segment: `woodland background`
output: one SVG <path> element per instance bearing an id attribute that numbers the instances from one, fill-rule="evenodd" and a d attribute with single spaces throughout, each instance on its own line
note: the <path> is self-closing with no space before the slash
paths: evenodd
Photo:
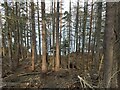
<path id="1" fill-rule="evenodd" d="M 66 4 L 61 0 L 52 0 L 49 4 L 45 3 L 45 0 L 34 2 L 36 1 L 26 2 L 28 1 L 16 2 L 4 0 L 1 4 L 0 17 L 0 28 L 2 32 L 1 36 L 2 40 L 1 39 L 2 46 L 0 51 L 2 52 L 1 56 L 2 62 L 2 73 L 3 83 L 4 87 L 20 87 L 51 88 L 110 88 L 120 88 L 120 25 L 119 27 L 120 19 L 120 2 L 105 2 L 104 0 L 101 2 L 97 1 L 95 2 L 87 0 L 86 2 L 82 2 L 81 0 L 77 0 L 77 2 L 72 2 L 70 1 Z M 68 5 L 68 10 L 62 7 L 66 6 L 64 5 Z M 80 80 L 79 76 L 82 78 Z M 86 85 L 85 80 L 87 83 Z"/>

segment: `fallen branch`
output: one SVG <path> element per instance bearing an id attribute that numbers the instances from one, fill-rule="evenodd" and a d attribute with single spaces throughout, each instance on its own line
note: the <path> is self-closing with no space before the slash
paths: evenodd
<path id="1" fill-rule="evenodd" d="M 110 77 L 107 87 L 111 86 L 110 85 L 111 79 L 114 78 L 115 75 L 119 72 L 120 72 L 120 70 L 117 71 Z"/>
<path id="2" fill-rule="evenodd" d="M 15 74 L 11 74 L 8 76 L 3 78 L 3 81 L 5 81 L 12 78 L 13 77 L 15 77 Z"/>
<path id="3" fill-rule="evenodd" d="M 23 73 L 16 76 L 20 77 L 22 76 L 33 75 L 40 74 L 42 72 L 32 72 L 28 73 Z"/>
<path id="4" fill-rule="evenodd" d="M 79 81 L 84 83 L 83 84 L 88 86 L 90 88 L 94 90 L 92 86 L 86 82 L 83 78 L 78 75 L 78 78 L 81 80 Z M 83 88 L 84 88 L 84 87 L 83 86 Z"/>

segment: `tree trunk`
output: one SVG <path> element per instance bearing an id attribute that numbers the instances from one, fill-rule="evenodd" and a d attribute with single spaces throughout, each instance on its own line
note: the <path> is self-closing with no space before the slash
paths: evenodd
<path id="1" fill-rule="evenodd" d="M 36 70 L 35 69 L 35 53 L 36 41 L 35 28 L 35 14 L 34 16 L 35 11 L 34 6 L 34 2 L 31 2 L 31 13 L 32 27 L 32 71 Z"/>
<path id="2" fill-rule="evenodd" d="M 40 19 L 39 10 L 39 2 L 37 0 L 37 9 L 38 21 L 38 30 L 39 42 L 39 55 L 41 61 L 41 39 L 40 26 L 40 22 L 39 17 Z"/>
<path id="3" fill-rule="evenodd" d="M 16 47 L 15 49 L 16 55 L 15 61 L 16 59 L 15 63 L 16 61 L 16 66 L 18 66 L 19 62 L 19 31 L 18 20 L 16 20 L 15 25 L 16 25 L 15 28 L 15 33 L 16 31 L 15 35 L 16 41 L 15 39 L 16 45 L 15 44 Z M 18 17 L 18 13 L 19 11 L 18 10 L 19 6 L 18 8 L 18 3 L 17 2 L 15 3 L 16 7 L 16 17 Z"/>
<path id="4" fill-rule="evenodd" d="M 52 60 L 52 70 L 55 70 L 55 16 L 56 14 L 55 14 L 56 13 L 55 6 L 56 4 L 55 0 L 53 4 L 53 1 L 52 1 L 52 29 L 53 29 L 53 38 L 52 39 L 53 39 L 53 45 L 52 46 L 53 46 L 53 60 Z M 54 6 L 53 5 L 54 4 Z M 54 7 L 54 8 L 53 8 Z"/>
<path id="5" fill-rule="evenodd" d="M 10 69 L 13 70 L 14 66 L 13 68 L 12 55 L 12 49 L 11 44 L 12 46 L 12 42 L 11 38 L 12 40 L 11 31 L 9 25 L 10 22 L 8 18 L 6 18 L 6 26 L 8 31 L 7 35 L 8 34 L 7 36 L 8 40 L 8 53 L 10 65 Z M 8 17 L 9 16 L 8 11 L 8 4 L 6 0 L 5 0 L 4 5 L 5 3 L 5 15 Z"/>
<path id="6" fill-rule="evenodd" d="M 55 67 L 55 71 L 59 71 L 60 63 L 60 59 L 59 50 L 60 52 L 59 43 L 59 0 L 57 0 L 57 14 L 56 18 L 57 16 L 56 25 L 56 58 Z"/>
<path id="7" fill-rule="evenodd" d="M 59 49 L 60 49 L 59 51 L 60 55 L 59 53 L 60 57 L 60 65 L 61 63 L 61 38 L 62 26 L 62 0 L 60 2 L 60 38 L 59 43 L 60 41 Z"/>
<path id="8" fill-rule="evenodd" d="M 120 45 L 120 24 L 119 26 L 120 20 L 120 1 L 118 4 L 118 17 L 117 15 L 118 19 L 118 37 L 119 43 L 118 41 L 119 45 L 118 43 L 119 47 L 118 45 L 119 50 L 117 51 L 120 51 L 120 47 L 119 49 Z M 118 89 L 119 88 L 120 90 L 120 71 L 117 76 Z M 118 70 L 120 70 L 120 52 L 118 55 L 117 63 L 118 61 Z"/>
<path id="9" fill-rule="evenodd" d="M 42 72 L 45 73 L 47 72 L 47 52 L 46 54 L 47 50 L 46 37 L 46 30 L 45 17 L 45 0 L 42 2 L 41 3 L 42 17 Z"/>
<path id="10" fill-rule="evenodd" d="M 115 3 L 112 2 L 107 2 L 106 7 L 106 24 L 104 36 L 104 69 L 103 74 L 104 72 L 104 81 L 103 79 L 104 83 L 103 83 L 105 88 L 109 88 L 110 86 L 110 81 L 109 81 L 111 77 L 111 71 L 112 73 L 111 69 L 112 71 L 113 59 L 113 45 L 114 31 L 115 27 L 114 29 L 114 23 L 115 17 L 114 19 L 115 15 L 115 9 L 113 4 Z"/>
<path id="11" fill-rule="evenodd" d="M 70 0 L 69 5 L 69 15 L 70 13 L 69 20 L 69 36 L 68 45 L 69 43 L 68 52 L 68 69 L 70 69 L 70 42 L 71 30 L 71 0 Z"/>
<path id="12" fill-rule="evenodd" d="M 93 22 L 92 24 L 93 18 L 93 0 L 92 0 L 91 5 L 91 10 L 90 23 L 90 27 L 89 36 L 88 49 L 87 62 L 88 66 L 87 64 L 87 70 L 90 69 L 90 61 L 91 63 L 90 59 L 89 55 L 90 57 L 91 44 L 91 35 L 93 27 L 92 28 Z"/>
<path id="13" fill-rule="evenodd" d="M 83 25 L 82 38 L 82 55 L 83 69 L 84 74 L 86 69 L 86 68 L 84 56 L 85 46 L 85 37 L 86 27 L 87 17 L 88 5 L 88 1 L 86 2 L 84 2 L 84 12 Z"/>
<path id="14" fill-rule="evenodd" d="M 99 67 L 100 55 L 99 57 L 100 53 L 100 48 L 101 42 L 100 41 L 101 29 L 102 15 L 102 2 L 98 2 L 98 6 L 97 13 L 98 11 L 97 20 L 96 33 L 96 48 L 95 46 L 96 51 L 94 64 L 95 66 L 95 72 L 97 72 Z"/>
<path id="15" fill-rule="evenodd" d="M 76 12 L 77 10 L 76 17 L 76 22 L 75 31 L 76 43 L 76 52 L 78 52 L 78 26 L 79 18 L 78 20 L 79 16 L 79 0 L 77 2 L 77 8 Z"/>

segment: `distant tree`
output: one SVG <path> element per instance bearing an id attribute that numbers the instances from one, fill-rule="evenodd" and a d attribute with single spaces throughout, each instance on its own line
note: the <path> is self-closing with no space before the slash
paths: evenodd
<path id="1" fill-rule="evenodd" d="M 89 55 L 90 57 L 91 44 L 91 36 L 93 28 L 92 26 L 93 24 L 93 0 L 92 0 L 91 4 L 91 8 L 90 19 L 90 26 L 89 37 L 88 46 L 88 50 L 87 61 L 88 65 L 87 63 L 87 69 L 90 69 L 90 66 L 89 68 L 90 64 L 89 65 L 90 61 L 90 59 Z"/>
<path id="2" fill-rule="evenodd" d="M 19 37 L 19 26 L 18 19 L 15 19 L 15 23 L 13 24 L 15 24 L 15 28 L 14 33 L 15 31 L 14 35 L 15 34 L 14 38 L 15 40 L 15 54 L 16 56 L 15 57 L 16 63 L 15 63 L 17 67 L 19 63 L 19 57 L 20 59 L 19 52 L 20 47 L 19 40 L 20 40 Z M 18 2 L 15 2 L 15 6 L 16 6 L 15 10 L 15 14 L 16 18 L 20 16 L 17 15 L 19 15 L 19 11 Z"/>
<path id="3" fill-rule="evenodd" d="M 39 1 L 37 0 L 37 14 L 38 18 L 37 16 L 38 20 L 37 22 L 38 24 L 38 30 L 39 42 L 39 54 L 41 60 L 41 38 L 40 25 L 40 14 L 39 9 L 40 9 L 39 5 Z"/>
<path id="4" fill-rule="evenodd" d="M 8 53 L 10 65 L 10 69 L 13 70 L 14 69 L 13 65 L 12 61 L 13 63 L 12 58 L 12 32 L 10 28 L 10 21 L 8 17 L 9 17 L 9 11 L 8 13 L 9 7 L 7 1 L 5 0 L 4 3 L 5 7 L 5 11 L 6 21 L 6 25 L 5 26 L 8 32 L 7 34 L 8 44 Z"/>
<path id="5" fill-rule="evenodd" d="M 70 48 L 71 37 L 70 39 L 71 33 L 71 0 L 70 0 L 69 5 L 69 31 L 68 35 L 69 33 L 68 42 L 68 46 L 69 44 L 68 49 L 68 68 L 70 68 L 70 50 L 71 46 Z"/>
<path id="6" fill-rule="evenodd" d="M 55 0 L 54 1 L 54 3 L 52 0 L 52 34 L 53 32 L 52 39 L 53 43 L 52 44 L 53 53 L 52 66 L 53 71 L 55 68 L 55 25 L 56 17 L 55 19 L 56 13 L 56 4 Z"/>
<path id="7" fill-rule="evenodd" d="M 86 25 L 87 21 L 88 9 L 88 0 L 85 2 L 84 3 L 84 13 L 83 22 L 83 26 L 82 31 L 83 29 L 82 34 L 82 57 L 83 67 L 83 71 L 85 71 L 85 62 L 84 58 L 85 44 L 85 39 Z"/>
<path id="8" fill-rule="evenodd" d="M 76 22 L 75 31 L 76 43 L 76 52 L 78 52 L 78 29 L 79 17 L 79 0 L 77 0 L 77 8 L 76 12 L 77 10 L 76 17 Z"/>
<path id="9" fill-rule="evenodd" d="M 60 44 L 60 48 L 58 49 L 60 49 L 59 54 L 60 52 L 59 56 L 60 54 L 60 63 L 61 61 L 61 38 L 62 34 L 61 36 L 62 32 L 62 0 L 60 2 L 60 36 L 59 34 L 60 38 L 59 36 L 60 41 L 59 39 Z"/>
<path id="10" fill-rule="evenodd" d="M 5 39 L 1 38 L 0 37 L 0 42 L 2 42 L 0 45 L 1 48 L 0 48 L 0 59 L 3 58 L 3 50 L 1 50 L 2 49 L 5 47 L 4 41 L 1 41 Z M 5 35 L 4 34 L 2 31 L 2 19 L 1 10 L 0 12 L 0 30 L 1 36 L 0 34 L 1 37 Z"/>
<path id="11" fill-rule="evenodd" d="M 96 25 L 97 23 L 96 28 L 96 38 L 95 36 L 96 42 L 96 48 L 95 46 L 96 51 L 95 55 L 95 59 L 94 63 L 95 67 L 96 70 L 94 71 L 98 71 L 100 58 L 100 54 L 101 50 L 100 52 L 101 41 L 100 43 L 101 35 L 101 30 L 102 16 L 102 2 L 98 2 L 97 5 L 98 6 L 97 11 L 98 12 L 97 15 L 97 21 Z"/>

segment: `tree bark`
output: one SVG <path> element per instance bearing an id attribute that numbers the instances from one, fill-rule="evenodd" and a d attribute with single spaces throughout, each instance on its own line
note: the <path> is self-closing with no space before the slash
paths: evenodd
<path id="1" fill-rule="evenodd" d="M 115 17 L 114 19 L 115 15 L 115 9 L 113 4 L 115 3 L 112 2 L 107 2 L 106 7 L 106 25 L 104 35 L 104 68 L 103 66 L 104 70 L 103 72 L 104 74 L 104 81 L 103 79 L 104 83 L 103 83 L 105 88 L 110 88 L 110 81 L 109 81 L 111 77 L 111 71 L 112 73 L 111 69 L 112 71 L 113 61 L 113 45 L 114 31 L 115 27 L 114 29 L 114 23 Z"/>
<path id="2" fill-rule="evenodd" d="M 34 2 L 31 2 L 31 13 L 32 27 L 32 71 L 36 70 L 35 69 L 35 53 L 36 41 L 35 28 L 35 14 L 34 16 L 35 11 L 34 6 Z"/>
<path id="3" fill-rule="evenodd" d="M 59 71 L 60 63 L 60 57 L 59 53 L 60 55 L 59 50 L 60 52 L 59 43 L 59 0 L 57 0 L 57 14 L 56 27 L 56 60 L 55 67 L 55 71 Z"/>
<path id="4" fill-rule="evenodd" d="M 46 37 L 46 30 L 45 17 L 45 0 L 42 2 L 41 3 L 42 17 L 42 72 L 45 73 L 47 72 L 47 52 L 46 54 L 47 50 Z"/>
<path id="5" fill-rule="evenodd" d="M 96 68 L 95 72 L 97 72 L 99 67 L 100 55 L 99 57 L 100 53 L 100 46 L 101 42 L 100 41 L 101 29 L 102 15 L 102 2 L 98 2 L 98 7 L 97 11 L 98 13 L 97 17 L 97 21 L 96 25 L 97 23 L 96 30 L 96 38 L 95 36 L 96 40 L 96 48 L 95 46 L 96 51 L 94 64 L 95 66 L 95 70 Z"/>

